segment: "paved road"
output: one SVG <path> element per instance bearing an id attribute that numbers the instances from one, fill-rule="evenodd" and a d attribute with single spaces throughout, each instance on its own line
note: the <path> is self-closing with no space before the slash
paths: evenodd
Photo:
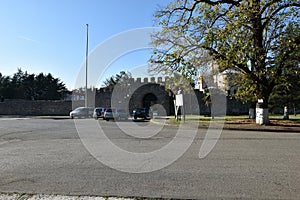
<path id="1" fill-rule="evenodd" d="M 55 194 L 118 196 L 132 196 L 149 197 L 231 199 L 235 198 L 254 199 L 300 199 L 300 133 L 250 132 L 225 130 L 222 134 L 217 144 L 211 153 L 204 159 L 198 159 L 199 150 L 205 136 L 206 130 L 200 129 L 188 150 L 177 160 L 172 164 L 160 170 L 147 173 L 129 173 L 121 172 L 106 166 L 92 156 L 81 141 L 73 120 L 33 119 L 8 119 L 0 118 L 0 192 L 9 192 Z M 177 130 L 177 127 L 163 127 L 147 122 L 137 122 L 134 127 L 130 122 L 119 122 L 125 129 L 133 134 L 137 134 L 138 126 L 145 130 L 155 130 L 160 132 L 148 139 L 139 139 L 122 132 L 114 122 L 108 122 L 99 120 L 99 124 L 112 142 L 118 146 L 126 150 L 140 153 L 153 151 L 164 146 L 172 141 Z M 79 119 L 77 123 L 90 123 L 92 119 Z M 184 142 L 186 138 L 182 137 L 180 141 Z"/>

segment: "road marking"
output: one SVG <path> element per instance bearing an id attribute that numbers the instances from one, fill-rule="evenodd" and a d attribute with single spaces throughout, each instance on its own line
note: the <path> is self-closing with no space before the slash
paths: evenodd
<path id="1" fill-rule="evenodd" d="M 30 119 L 28 118 L 0 118 L 0 121 L 4 121 L 15 120 L 21 120 Z"/>

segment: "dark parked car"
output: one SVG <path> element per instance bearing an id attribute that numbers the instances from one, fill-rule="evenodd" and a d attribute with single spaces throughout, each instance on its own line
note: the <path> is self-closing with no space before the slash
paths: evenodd
<path id="1" fill-rule="evenodd" d="M 134 109 L 133 112 L 133 116 L 135 120 L 138 118 L 146 119 L 150 119 L 151 117 L 150 112 L 149 114 L 149 109 L 143 108 L 136 108 L 138 109 Z"/>
<path id="2" fill-rule="evenodd" d="M 91 117 L 93 116 L 93 112 L 94 108 L 90 107 L 79 107 L 70 112 L 70 116 L 72 119 L 76 117 L 80 118 L 83 117 Z"/>
<path id="3" fill-rule="evenodd" d="M 112 108 L 107 108 L 104 113 L 103 119 L 109 121 L 110 119 L 119 120 L 124 119 L 122 120 L 127 120 L 128 118 L 128 114 L 124 109 Z"/>
<path id="4" fill-rule="evenodd" d="M 95 108 L 93 113 L 93 117 L 96 121 L 98 118 L 103 118 L 104 114 L 104 113 L 106 109 L 104 108 L 98 107 L 100 108 Z"/>

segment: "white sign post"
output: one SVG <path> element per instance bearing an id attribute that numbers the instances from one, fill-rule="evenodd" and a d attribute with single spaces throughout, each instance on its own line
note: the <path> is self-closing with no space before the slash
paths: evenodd
<path id="1" fill-rule="evenodd" d="M 176 106 L 183 106 L 183 94 L 179 94 L 177 95 L 176 96 Z"/>
<path id="2" fill-rule="evenodd" d="M 256 124 L 264 125 L 268 123 L 269 121 L 268 114 L 269 116 L 268 109 L 261 106 L 264 102 L 263 99 L 258 99 L 258 101 L 256 111 Z"/>
<path id="3" fill-rule="evenodd" d="M 176 119 L 178 122 L 178 111 L 181 105 L 182 107 L 183 105 L 183 94 L 178 94 L 177 96 L 176 94 L 175 105 L 175 111 Z"/>

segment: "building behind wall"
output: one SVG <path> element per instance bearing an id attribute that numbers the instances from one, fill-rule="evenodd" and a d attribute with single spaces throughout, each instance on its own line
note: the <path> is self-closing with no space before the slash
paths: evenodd
<path id="1" fill-rule="evenodd" d="M 198 71 L 197 81 L 196 84 L 196 88 L 203 92 L 207 89 L 213 88 L 217 88 L 226 92 L 227 92 L 228 95 L 235 94 L 236 90 L 237 90 L 237 86 L 232 86 L 229 84 L 229 80 L 233 78 L 234 78 L 234 73 L 232 73 L 228 71 L 219 72 L 217 63 L 215 62 L 210 62 L 205 69 L 207 70 Z"/>

